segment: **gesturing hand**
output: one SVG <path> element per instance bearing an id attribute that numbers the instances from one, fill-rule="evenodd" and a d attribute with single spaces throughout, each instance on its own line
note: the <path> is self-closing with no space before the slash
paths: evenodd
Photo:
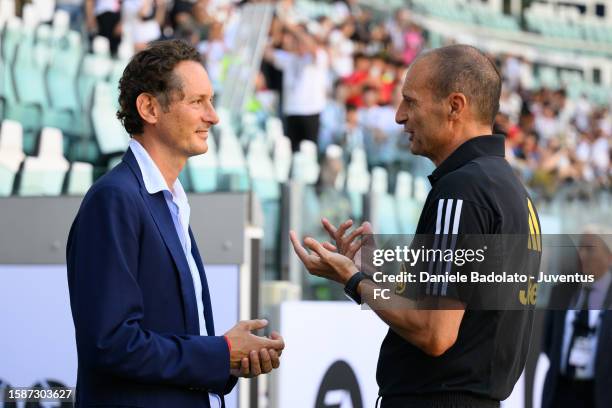
<path id="1" fill-rule="evenodd" d="M 330 237 L 335 243 L 335 248 L 331 248 L 331 246 L 325 246 L 327 249 L 334 250 L 354 261 L 354 262 L 359 268 L 360 260 L 360 250 L 364 242 L 362 237 L 365 234 L 372 234 L 372 229 L 370 224 L 366 222 L 354 230 L 347 236 L 345 235 L 349 228 L 353 225 L 353 221 L 349 219 L 343 223 L 337 228 L 332 224 L 325 217 L 321 221 L 324 228 L 328 233 Z M 355 241 L 358 237 L 362 239 Z"/>
<path id="2" fill-rule="evenodd" d="M 314 239 L 309 237 L 304 240 L 304 244 L 313 252 L 309 254 L 299 241 L 295 232 L 291 230 L 290 235 L 292 244 L 297 255 L 311 274 L 335 281 L 345 285 L 352 275 L 358 271 L 352 259 L 331 250 L 332 245 L 321 244 Z"/>

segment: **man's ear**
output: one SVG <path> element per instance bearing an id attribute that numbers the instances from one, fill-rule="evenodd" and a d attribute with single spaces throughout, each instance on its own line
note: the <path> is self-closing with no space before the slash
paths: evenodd
<path id="1" fill-rule="evenodd" d="M 449 113 L 449 119 L 453 120 L 457 120 L 464 112 L 466 108 L 467 104 L 467 99 L 465 95 L 461 93 L 455 92 L 448 95 Z"/>
<path id="2" fill-rule="evenodd" d="M 152 95 L 148 93 L 141 93 L 136 100 L 136 107 L 139 114 L 145 123 L 153 125 L 156 124 L 159 119 L 160 109 L 161 108 L 156 98 Z"/>

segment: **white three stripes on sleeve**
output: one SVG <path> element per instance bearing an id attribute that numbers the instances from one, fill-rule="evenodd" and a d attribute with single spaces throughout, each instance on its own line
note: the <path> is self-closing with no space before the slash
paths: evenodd
<path id="1" fill-rule="evenodd" d="M 434 250 L 441 249 L 442 256 L 446 250 L 453 250 L 455 249 L 460 222 L 463 200 L 445 199 L 439 199 L 437 208 L 436 227 L 433 246 Z M 441 259 L 437 259 L 429 263 L 428 273 L 431 275 L 434 270 L 437 275 L 445 274 L 449 274 L 452 263 L 451 261 L 444 263 Z M 447 292 L 448 283 L 440 284 L 436 282 L 434 283 L 428 282 L 425 294 L 437 296 L 445 296 Z M 449 243 L 449 233 L 451 234 Z M 444 227 L 442 231 L 442 224 Z"/>

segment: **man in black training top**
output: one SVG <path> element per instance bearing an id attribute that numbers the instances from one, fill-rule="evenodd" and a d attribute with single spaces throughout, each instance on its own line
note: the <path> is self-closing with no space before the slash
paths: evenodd
<path id="1" fill-rule="evenodd" d="M 367 222 L 346 237 L 351 220 L 336 228 L 323 219 L 323 224 L 336 243 L 335 247 L 328 243 L 321 244 L 309 237 L 304 240 L 311 253 L 306 252 L 293 231 L 291 237 L 296 252 L 310 273 L 340 282 L 349 296 L 359 303 L 367 303 L 390 328 L 381 346 L 377 376 L 383 408 L 412 407 L 496 407 L 509 396 L 524 367 L 532 328 L 534 298 L 527 295 L 528 285 L 524 284 L 524 293 L 514 292 L 515 287 L 494 294 L 505 308 L 486 307 L 487 290 L 498 290 L 491 286 L 449 283 L 441 284 L 417 284 L 418 300 L 410 300 L 398 289 L 394 298 L 408 303 L 412 307 L 387 307 L 372 295 L 377 284 L 359 271 L 354 262 L 360 243 L 354 239 L 361 233 L 371 233 Z M 502 247 L 499 266 L 511 273 L 534 275 L 539 267 L 541 248 L 539 220 L 530 198 L 504 157 L 504 137 L 492 134 L 492 126 L 499 107 L 501 77 L 495 65 L 478 49 L 464 45 L 452 45 L 421 54 L 409 68 L 402 91 L 403 99 L 395 118 L 410 135 L 412 153 L 428 157 L 438 166 L 429 177 L 432 188 L 425 202 L 416 233 L 431 235 L 434 249 L 457 249 L 455 237 L 470 234 L 489 234 L 523 236 L 521 244 Z"/>

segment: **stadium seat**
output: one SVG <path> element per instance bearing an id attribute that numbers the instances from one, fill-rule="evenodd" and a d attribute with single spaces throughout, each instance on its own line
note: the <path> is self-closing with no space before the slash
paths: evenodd
<path id="1" fill-rule="evenodd" d="M 116 116 L 116 108 L 113 102 L 112 92 L 108 83 L 101 81 L 96 84 L 95 91 L 94 101 L 91 114 L 92 116 L 92 122 L 96 138 L 101 154 L 110 154 L 126 151 L 129 141 L 129 137 L 121 123 Z"/>
<path id="2" fill-rule="evenodd" d="M 252 185 L 252 190 L 259 201 L 263 212 L 264 220 L 263 226 L 264 230 L 264 249 L 270 253 L 268 259 L 276 259 L 272 253 L 278 250 L 279 246 L 280 223 L 281 219 L 281 190 L 280 185 L 276 178 L 274 165 L 268 151 L 265 136 L 251 140 L 247 156 L 247 165 Z"/>
<path id="3" fill-rule="evenodd" d="M 297 181 L 308 185 L 312 185 L 316 183 L 319 177 L 320 167 L 318 163 L 317 152 L 317 147 L 315 143 L 309 140 L 303 140 L 300 144 L 300 150 L 294 154 L 292 166 L 292 178 Z"/>
<path id="4" fill-rule="evenodd" d="M 54 47 L 55 49 L 46 74 L 46 82 L 48 87 L 51 107 L 56 110 L 66 110 L 75 116 L 81 113 L 76 86 L 78 72 L 80 63 L 82 56 L 82 50 L 81 37 L 79 33 L 74 31 L 69 31 L 62 37 L 61 42 Z M 64 132 L 68 129 L 62 129 Z"/>
<path id="5" fill-rule="evenodd" d="M 113 61 L 112 68 L 109 77 L 108 82 L 110 85 L 112 100 L 115 106 L 118 110 L 119 106 L 119 81 L 123 74 L 123 72 L 129 61 L 121 59 Z"/>
<path id="6" fill-rule="evenodd" d="M 7 21 L 2 38 L 2 58 L 8 68 L 13 64 L 16 52 L 18 46 L 23 32 L 22 21 L 19 17 L 13 17 Z"/>
<path id="7" fill-rule="evenodd" d="M 70 14 L 63 10 L 56 10 L 53 16 L 52 24 L 52 32 L 53 38 L 57 39 L 62 38 L 69 32 L 70 26 Z"/>
<path id="8" fill-rule="evenodd" d="M 14 82 L 11 68 L 14 64 L 16 52 L 23 33 L 22 20 L 16 17 L 9 19 L 6 25 L 2 38 L 2 42 L 1 46 L 3 66 L 4 68 L 1 74 L 3 76 L 0 88 L 0 95 L 6 102 L 8 107 L 9 106 L 17 102 L 17 96 L 14 87 Z"/>
<path id="9" fill-rule="evenodd" d="M 84 112 L 89 112 L 93 102 L 94 91 L 97 83 L 101 81 L 105 81 L 108 77 L 112 69 L 113 63 L 110 54 L 110 46 L 109 41 L 104 37 L 98 36 L 94 38 L 92 45 L 93 52 L 84 56 L 79 74 L 77 85 L 78 85 L 79 101 Z"/>
<path id="10" fill-rule="evenodd" d="M 67 181 L 66 194 L 71 195 L 84 195 L 91 186 L 93 182 L 93 166 L 89 163 L 77 162 L 73 162 L 70 168 Z"/>
<path id="11" fill-rule="evenodd" d="M 41 22 L 39 14 L 35 6 L 31 3 L 26 2 L 23 4 L 22 13 L 23 25 L 24 29 L 34 31 Z"/>
<path id="12" fill-rule="evenodd" d="M 413 234 L 416 229 L 417 220 L 414 215 L 415 204 L 416 200 L 413 199 L 413 178 L 411 174 L 401 170 L 397 175 L 394 198 L 395 198 L 395 205 L 397 213 L 397 221 L 400 234 Z M 418 207 L 417 211 L 421 209 Z"/>
<path id="13" fill-rule="evenodd" d="M 362 219 L 363 213 L 363 196 L 368 193 L 370 186 L 370 175 L 367 168 L 367 163 L 365 151 L 360 148 L 355 148 L 352 153 L 350 162 L 347 170 L 346 185 L 346 189 L 350 199 L 353 216 L 357 219 Z"/>
<path id="14" fill-rule="evenodd" d="M 15 17 L 15 0 L 2 0 L 2 8 L 0 8 L 0 29 L 2 29 L 5 23 L 12 18 Z"/>
<path id="15" fill-rule="evenodd" d="M 25 161 L 20 180 L 18 193 L 22 196 L 53 195 L 60 195 L 61 193 L 66 173 L 69 168 L 69 164 L 63 155 L 63 136 L 60 130 L 46 127 L 42 129 L 39 151 L 37 157 L 27 157 Z"/>
<path id="16" fill-rule="evenodd" d="M 247 166 L 249 170 L 249 174 L 252 181 L 252 187 L 254 192 L 262 201 L 267 200 L 278 200 L 280 197 L 280 187 L 275 175 L 274 165 L 267 149 L 266 143 L 264 138 L 259 138 L 251 141 L 247 155 Z"/>
<path id="17" fill-rule="evenodd" d="M 54 14 L 56 4 L 56 0 L 32 0 L 32 4 L 33 4 L 39 19 L 42 22 L 48 22 L 52 21 Z"/>
<path id="18" fill-rule="evenodd" d="M 44 24 L 37 27 L 35 39 L 31 38 L 29 32 L 24 36 L 17 52 L 14 69 L 14 75 L 17 93 L 20 104 L 28 106 L 33 105 L 40 108 L 42 116 L 41 125 L 60 128 L 64 132 L 71 131 L 74 127 L 74 117 L 72 112 L 59 109 L 53 109 L 50 105 L 46 90 L 58 85 L 53 82 L 45 81 L 45 74 L 48 64 L 53 58 L 54 49 L 51 34 L 51 29 L 49 25 Z M 63 89 L 63 94 L 68 94 L 69 87 Z M 28 126 L 36 129 L 36 122 Z M 60 80 L 60 85 L 66 83 Z M 69 71 L 62 74 L 69 75 Z"/>
<path id="19" fill-rule="evenodd" d="M 208 150 L 206 154 L 190 157 L 186 166 L 186 173 L 190 181 L 191 187 L 194 192 L 201 193 L 215 192 L 218 188 L 218 162 L 216 145 L 212 134 L 209 134 L 207 142 L 208 146 Z"/>
<path id="20" fill-rule="evenodd" d="M 12 193 L 15 177 L 19 170 L 19 168 L 25 157 L 22 145 L 22 128 L 19 123 L 11 120 L 3 120 L 0 130 L 0 196 L 8 196 Z"/>
<path id="21" fill-rule="evenodd" d="M 245 161 L 244 153 L 236 135 L 231 131 L 226 130 L 221 132 L 219 143 L 218 157 L 219 169 L 219 186 L 222 191 L 239 191 L 243 192 L 249 190 L 249 179 Z"/>
<path id="22" fill-rule="evenodd" d="M 430 185 L 428 181 L 425 177 L 416 177 L 414 183 L 414 199 L 421 203 L 424 203 L 426 199 L 430 189 Z"/>
<path id="23" fill-rule="evenodd" d="M 284 183 L 288 181 L 291 169 L 292 160 L 293 154 L 291 146 L 291 142 L 288 137 L 280 135 L 274 139 L 274 145 L 273 160 L 276 178 L 279 182 Z"/>
<path id="24" fill-rule="evenodd" d="M 395 201 L 392 196 L 388 193 L 388 177 L 387 170 L 381 167 L 376 167 L 372 170 L 371 193 L 371 206 L 372 212 L 371 216 L 373 229 L 379 234 L 395 234 L 399 233 L 399 229 L 396 216 L 396 212 Z"/>

